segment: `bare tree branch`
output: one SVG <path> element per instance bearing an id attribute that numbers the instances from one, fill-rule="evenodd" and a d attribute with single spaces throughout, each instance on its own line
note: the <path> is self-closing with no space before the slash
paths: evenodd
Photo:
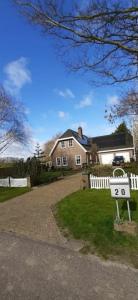
<path id="1" fill-rule="evenodd" d="M 22 105 L 6 93 L 5 89 L 1 86 L 0 87 L 0 154 L 4 152 L 13 142 L 21 143 L 22 144 L 26 144 L 29 136 L 25 127 L 25 123 L 26 119 L 23 109 Z"/>
<path id="2" fill-rule="evenodd" d="M 97 72 L 103 80 L 103 76 L 109 80 L 109 83 L 131 81 L 133 81 L 138 78 L 138 4 L 137 0 L 123 1 L 116 0 L 111 2 L 106 0 L 90 0 L 85 7 L 80 8 L 76 0 L 72 1 L 69 7 L 65 2 L 67 1 L 55 0 L 32 0 L 28 1 L 22 0 L 13 0 L 22 12 L 32 24 L 39 26 L 45 34 L 57 38 L 62 44 L 62 48 L 71 43 L 70 51 L 72 54 L 70 57 L 69 66 L 72 66 L 70 70 L 84 70 L 88 72 Z M 69 61 L 68 55 L 64 55 L 65 60 Z M 87 56 L 83 54 L 87 52 Z"/>
<path id="3" fill-rule="evenodd" d="M 105 111 L 106 115 L 105 117 L 112 123 L 113 123 L 115 119 L 120 118 L 122 118 L 128 116 L 138 116 L 138 92 L 135 90 L 131 90 L 121 97 L 118 103 L 119 104 L 114 105 L 110 107 L 109 108 L 109 109 Z"/>

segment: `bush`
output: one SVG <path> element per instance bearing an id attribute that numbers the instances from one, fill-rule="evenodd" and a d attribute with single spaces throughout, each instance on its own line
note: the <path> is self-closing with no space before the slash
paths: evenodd
<path id="1" fill-rule="evenodd" d="M 110 165 L 95 165 L 95 166 L 90 168 L 90 171 L 93 175 L 98 176 L 112 176 L 113 174 L 113 170 L 117 167 L 113 167 Z M 126 163 L 122 166 L 121 166 L 125 171 L 125 172 L 129 174 L 130 173 L 136 174 L 137 176 L 138 172 L 138 163 L 134 162 L 132 163 Z M 119 171 L 115 174 L 118 176 L 122 175 Z"/>
<path id="2" fill-rule="evenodd" d="M 104 176 L 112 176 L 113 172 L 113 167 L 110 165 L 96 165 L 92 167 L 91 166 L 90 171 L 91 173 L 96 176 L 101 176 L 99 177 Z"/>
<path id="3" fill-rule="evenodd" d="M 138 175 L 138 162 L 133 162 L 131 163 L 126 163 L 124 167 L 124 169 L 128 174 L 128 172 L 131 173 Z"/>
<path id="4" fill-rule="evenodd" d="M 55 181 L 61 176 L 61 172 L 59 171 L 47 171 L 49 172 L 44 172 L 39 175 L 34 177 L 32 181 L 32 184 L 33 186 L 43 184 L 49 183 Z"/>

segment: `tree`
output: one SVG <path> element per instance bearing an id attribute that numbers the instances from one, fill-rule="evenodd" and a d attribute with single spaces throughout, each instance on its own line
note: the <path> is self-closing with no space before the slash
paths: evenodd
<path id="1" fill-rule="evenodd" d="M 26 118 L 24 111 L 24 109 L 20 102 L 17 101 L 10 96 L 1 85 L 0 88 L 0 153 L 4 152 L 11 144 L 15 142 L 20 143 L 25 145 L 27 143 L 28 137 L 27 131 L 25 126 Z"/>
<path id="2" fill-rule="evenodd" d="M 42 160 L 40 159 L 44 158 L 45 154 L 44 156 L 44 150 L 43 152 L 39 144 L 40 143 L 37 143 L 35 149 L 34 158 L 35 156 L 38 160 Z"/>
<path id="3" fill-rule="evenodd" d="M 138 94 L 137 90 L 130 90 L 121 97 L 120 98 L 117 104 L 113 105 L 108 109 L 107 108 L 105 112 L 105 116 L 112 124 L 116 119 L 121 118 L 131 116 L 133 117 L 138 115 Z"/>
<path id="4" fill-rule="evenodd" d="M 135 151 L 134 155 L 137 162 L 138 162 L 138 115 L 134 117 L 133 124 L 133 133 L 134 147 L 135 150 L 134 153 Z"/>
<path id="5" fill-rule="evenodd" d="M 24 14 L 31 23 L 40 27 L 46 36 L 56 37 L 59 42 L 61 52 L 64 48 L 64 57 L 70 68 L 74 71 L 80 70 L 88 72 L 92 72 L 98 74 L 103 83 L 105 79 L 110 83 L 117 83 L 132 81 L 138 78 L 138 30 L 137 26 L 138 10 L 138 4 L 137 0 L 123 1 L 115 0 L 116 1 L 101 0 L 89 0 L 85 5 L 81 5 L 80 1 L 74 0 L 68 5 L 66 1 L 60 0 L 13 0 L 18 6 L 20 11 Z M 67 51 L 65 51 L 67 45 Z"/>
<path id="6" fill-rule="evenodd" d="M 56 141 L 62 134 L 63 133 L 58 133 L 49 140 L 45 143 L 44 148 L 45 158 L 48 163 L 50 161 L 50 157 L 49 156 L 50 152 L 52 149 Z"/>
<path id="7" fill-rule="evenodd" d="M 114 130 L 113 134 L 119 133 L 122 133 L 131 134 L 130 130 L 127 128 L 125 121 L 123 121 L 123 122 L 119 124 L 115 131 Z"/>
<path id="8" fill-rule="evenodd" d="M 136 154 L 135 155 L 136 161 L 138 161 L 138 94 L 137 90 L 130 90 L 130 91 L 125 94 L 125 95 L 121 97 L 118 103 L 119 104 L 114 105 L 109 108 L 109 110 L 106 110 L 106 115 L 105 117 L 112 123 L 118 118 L 127 117 L 131 117 L 133 120 L 133 138 L 134 146 Z"/>
<path id="9" fill-rule="evenodd" d="M 98 158 L 98 148 L 97 144 L 93 143 L 92 139 L 91 141 L 91 145 L 90 149 L 91 159 L 92 164 L 97 163 L 99 159 Z"/>

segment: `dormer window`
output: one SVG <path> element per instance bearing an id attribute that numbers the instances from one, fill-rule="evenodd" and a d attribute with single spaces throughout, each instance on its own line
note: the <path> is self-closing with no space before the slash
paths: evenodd
<path id="1" fill-rule="evenodd" d="M 68 142 L 69 147 L 73 147 L 73 139 L 70 139 Z"/>
<path id="2" fill-rule="evenodd" d="M 65 141 L 62 141 L 60 142 L 61 148 L 65 148 L 66 146 L 65 145 Z"/>

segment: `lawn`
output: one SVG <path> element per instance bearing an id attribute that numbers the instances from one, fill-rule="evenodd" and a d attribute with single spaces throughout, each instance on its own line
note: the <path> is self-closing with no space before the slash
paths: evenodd
<path id="1" fill-rule="evenodd" d="M 4 202 L 10 199 L 25 193 L 31 190 L 29 189 L 31 188 L 26 187 L 14 188 L 0 187 L 0 203 Z"/>
<path id="2" fill-rule="evenodd" d="M 107 259 L 108 258 L 116 259 L 124 262 L 128 262 L 138 268 L 138 236 L 136 237 L 130 235 L 124 234 L 114 231 L 113 226 L 116 214 L 116 210 L 115 201 L 111 198 L 109 190 L 86 190 L 82 191 L 79 191 L 65 198 L 60 202 L 56 205 L 55 214 L 57 222 L 64 232 L 69 235 L 69 237 L 73 236 L 74 238 L 84 240 L 86 241 L 86 246 L 81 250 L 84 252 L 88 252 L 95 253 Z M 138 192 L 134 191 L 132 194 L 132 200 L 131 204 L 132 214 L 132 220 L 138 221 Z M 120 200 L 120 204 L 121 216 L 122 219 L 128 219 L 126 203 L 122 200 Z"/>

